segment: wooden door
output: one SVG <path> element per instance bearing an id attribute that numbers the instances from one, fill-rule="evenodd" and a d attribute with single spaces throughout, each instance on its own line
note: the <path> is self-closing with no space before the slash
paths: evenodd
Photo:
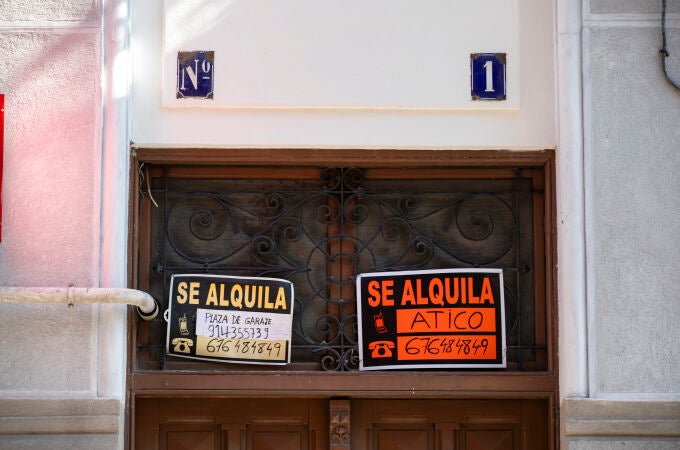
<path id="1" fill-rule="evenodd" d="M 363 399 L 338 401 L 313 399 L 185 399 L 137 399 L 135 448 L 154 450 L 340 450 L 348 449 L 369 450 L 540 450 L 549 448 L 548 417 L 548 402 L 539 400 L 375 400 Z"/>
<path id="2" fill-rule="evenodd" d="M 227 364 L 183 359 L 165 353 L 166 323 L 161 317 L 146 323 L 131 314 L 128 387 L 131 414 L 130 449 L 327 449 L 331 450 L 452 449 L 557 449 L 558 445 L 556 397 L 558 386 L 554 244 L 554 152 L 487 152 L 405 151 L 136 149 L 133 204 L 131 277 L 134 286 L 151 294 L 167 309 L 169 280 L 173 274 L 199 273 L 286 278 L 296 286 L 290 364 L 284 367 Z M 353 287 L 356 274 L 383 271 L 445 268 L 502 268 L 504 276 L 507 367 L 491 370 L 414 371 L 358 373 L 359 362 L 356 300 Z"/>

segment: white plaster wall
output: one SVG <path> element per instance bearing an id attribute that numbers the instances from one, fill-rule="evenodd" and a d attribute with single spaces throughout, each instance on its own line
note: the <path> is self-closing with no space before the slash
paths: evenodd
<path id="1" fill-rule="evenodd" d="M 0 285 L 7 286 L 99 286 L 99 225 L 101 142 L 101 44 L 100 7 L 96 0 L 72 2 L 25 0 L 0 3 L 0 92 L 5 94 L 5 129 L 2 238 L 0 245 Z M 98 312 L 96 307 L 37 306 L 1 304 L 0 342 L 0 396 L 74 396 L 97 395 L 97 328 Z"/>
<path id="2" fill-rule="evenodd" d="M 585 97 L 584 105 L 586 130 L 585 154 L 587 210 L 590 393 L 591 397 L 680 399 L 680 353 L 676 350 L 680 339 L 680 304 L 677 300 L 680 278 L 677 268 L 680 264 L 680 152 L 680 129 L 677 121 L 680 116 L 680 92 L 669 85 L 663 77 L 658 51 L 661 47 L 660 2 L 609 2 L 593 0 L 584 21 Z M 680 30 L 677 13 L 669 17 L 669 71 L 680 80 Z"/>
<path id="3" fill-rule="evenodd" d="M 653 439 L 643 438 L 612 439 L 608 437 L 593 437 L 587 438 L 577 439 L 570 441 L 569 450 L 626 450 L 630 449 L 641 450 L 677 450 L 680 446 L 680 439 L 672 438 Z"/>
<path id="4" fill-rule="evenodd" d="M 634 14 L 647 14 L 654 15 L 654 19 L 658 18 L 661 10 L 661 1 L 649 0 L 588 0 L 585 4 L 588 8 L 588 12 L 592 14 L 623 14 L 627 15 Z M 667 12 L 672 13 L 676 13 L 680 12 L 680 4 L 672 0 L 667 0 Z M 592 15 L 587 18 L 592 19 Z"/>
<path id="5" fill-rule="evenodd" d="M 100 215 L 103 196 L 107 196 L 104 203 L 125 223 L 127 214 L 125 201 L 111 208 L 108 199 L 115 199 L 110 186 L 116 183 L 115 173 L 125 172 L 126 164 L 110 163 L 115 147 L 120 148 L 127 161 L 127 138 L 122 148 L 112 135 L 125 134 L 126 114 L 112 108 L 108 120 L 104 122 L 102 99 L 104 43 L 117 40 L 115 36 L 104 35 L 102 7 L 123 2 L 96 0 L 16 0 L 0 2 L 0 92 L 5 93 L 5 128 L 2 235 L 0 246 L 0 286 L 124 287 L 125 239 L 108 218 Z M 0 304 L 0 448 L 35 448 L 110 449 L 123 447 L 123 384 L 125 369 L 125 307 L 120 306 Z M 110 80 L 105 84 L 108 101 L 110 97 Z M 111 168 L 102 177 L 102 163 Z M 127 191 L 125 180 L 118 188 Z M 124 8 L 120 22 L 127 20 Z M 126 78 L 120 80 L 126 88 Z"/>
<path id="6" fill-rule="evenodd" d="M 0 5 L 0 19 L 4 25 L 13 26 L 20 24 L 62 25 L 66 24 L 79 25 L 85 24 L 96 26 L 100 20 L 98 0 L 71 0 L 67 1 L 59 0 L 4 0 Z"/>
<path id="7" fill-rule="evenodd" d="M 680 304 L 673 295 L 678 289 L 680 188 L 677 121 L 680 97 L 663 79 L 659 63 L 659 2 L 592 0 L 586 6 L 583 24 L 585 154 L 588 306 L 588 378 L 591 398 L 680 398 L 680 353 L 674 351 L 679 341 Z M 6 94 L 6 129 L 2 243 L 0 247 L 0 285 L 99 285 L 101 176 L 101 17 L 99 1 L 14 0 L 0 5 L 0 91 Z M 520 40 L 522 59 L 521 110 L 515 112 L 329 111 L 235 111 L 169 110 L 161 107 L 159 83 L 161 67 L 161 0 L 131 1 L 134 64 L 132 136 L 137 145 L 182 146 L 234 146 L 442 148 L 551 148 L 556 145 L 554 95 L 552 2 L 521 0 Z M 117 355 L 110 361 L 97 352 L 98 341 L 120 337 L 125 324 L 113 319 L 108 334 L 101 332 L 100 309 L 83 306 L 73 308 L 0 305 L 4 325 L 0 329 L 0 396 L 46 397 L 51 396 L 92 397 L 105 390 L 98 386 L 98 367 L 105 367 L 118 379 L 125 373 Z M 584 437 L 571 438 L 569 448 L 674 448 L 678 439 Z M 670 52 L 680 54 L 680 28 L 677 2 L 671 2 Z M 105 162 L 116 186 L 125 178 L 125 154 Z M 74 437 L 94 449 L 114 445 L 112 436 L 103 439 Z M 14 449 L 51 439 L 35 435 L 34 440 L 0 440 Z M 566 183 L 560 189 L 566 200 L 579 195 L 580 187 Z M 119 268 L 104 274 L 106 284 L 121 284 Z M 60 337 L 35 342 L 36 332 Z M 125 262 L 113 245 L 114 266 Z M 562 375 L 575 367 L 562 359 Z M 680 78 L 680 65 L 675 58 L 670 66 Z M 120 222 L 120 209 L 106 226 Z M 574 263 L 560 253 L 560 265 Z M 581 325 L 577 321 L 565 323 L 562 316 L 561 327 Z M 121 142 L 109 143 L 114 156 Z M 577 87 L 569 87 L 566 94 L 579 95 Z M 117 199 L 112 205 L 121 208 L 125 200 Z M 571 301 L 560 291 L 561 302 Z"/>
<path id="8" fill-rule="evenodd" d="M 447 148 L 554 148 L 556 143 L 554 114 L 553 3 L 540 0 L 520 0 L 520 59 L 521 75 L 520 86 L 521 106 L 519 111 L 448 112 L 426 111 L 374 111 L 369 108 L 350 111 L 327 110 L 217 110 L 195 109 L 181 110 L 162 108 L 160 86 L 162 63 L 162 0 L 131 2 L 133 83 L 132 140 L 139 146 L 247 146 L 260 147 Z M 349 33 L 329 38 L 329 52 L 348 48 L 359 54 L 354 60 L 370 59 L 370 47 Z M 296 66 L 295 53 L 286 51 L 295 44 L 279 38 L 277 52 L 289 55 L 288 65 Z M 428 67 L 427 72 L 449 70 L 441 55 L 442 66 Z M 447 38 L 465 40 L 465 35 L 460 36 L 451 31 Z M 250 32 L 266 34 L 272 32 L 267 28 Z M 382 31 L 377 25 L 373 32 L 377 38 Z M 398 85 L 398 81 L 386 79 L 385 83 Z M 226 61 L 220 70 L 230 70 Z M 425 70 L 421 82 L 428 82 Z M 470 42 L 471 53 L 477 45 Z M 311 14 L 306 20 L 315 21 Z M 408 9 L 400 12 L 408 16 Z M 411 8 L 420 8 L 415 2 Z"/>
<path id="9" fill-rule="evenodd" d="M 56 440 L 54 435 L 46 434 L 34 434 L 27 436 L 10 436 L 0 439 L 0 449 L 7 450 L 20 450 L 29 449 L 52 450 L 61 450 L 65 449 L 74 450 L 112 449 L 117 448 L 116 435 L 108 435 L 104 437 L 91 434 L 74 434 L 62 435 Z"/>
<path id="10" fill-rule="evenodd" d="M 4 153 L 2 239 L 0 243 L 0 286 L 65 286 L 96 287 L 100 286 L 100 209 L 102 194 L 102 36 L 102 6 L 98 0 L 14 0 L 0 2 L 0 92 L 5 94 L 5 138 Z M 108 309 L 89 305 L 46 305 L 0 304 L 0 449 L 32 448 L 111 449 L 120 447 L 122 388 L 112 389 L 109 380 L 122 379 L 124 372 L 124 320 L 118 324 L 120 345 L 112 345 L 110 328 L 115 318 Z M 109 227 L 106 237 L 115 234 Z"/>

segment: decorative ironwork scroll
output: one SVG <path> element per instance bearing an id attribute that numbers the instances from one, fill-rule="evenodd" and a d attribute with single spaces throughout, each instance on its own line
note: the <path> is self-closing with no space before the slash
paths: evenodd
<path id="1" fill-rule="evenodd" d="M 231 275 L 278 277 L 293 281 L 295 288 L 292 363 L 312 363 L 325 371 L 345 371 L 358 369 L 357 324 L 354 288 L 355 275 L 366 272 L 461 267 L 496 267 L 504 269 L 508 360 L 521 369 L 523 362 L 535 360 L 534 280 L 530 269 L 534 263 L 531 180 L 519 177 L 507 179 L 404 179 L 370 176 L 370 171 L 356 168 L 328 168 L 320 171 L 318 179 L 275 179 L 263 178 L 207 179 L 160 177 L 152 180 L 152 194 L 160 205 L 151 211 L 151 287 L 157 297 L 166 302 L 167 283 L 172 273 L 209 273 Z"/>

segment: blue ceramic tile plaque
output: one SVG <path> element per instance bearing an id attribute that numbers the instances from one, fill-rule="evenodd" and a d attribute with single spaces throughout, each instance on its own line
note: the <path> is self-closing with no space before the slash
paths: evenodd
<path id="1" fill-rule="evenodd" d="M 195 98 L 212 99 L 214 88 L 214 51 L 179 51 L 177 59 L 177 87 L 176 96 L 178 99 L 183 98 Z"/>
<path id="2" fill-rule="evenodd" d="M 494 100 L 499 101 L 506 100 L 506 53 L 475 53 L 470 55 L 471 85 L 471 96 L 473 100 Z"/>

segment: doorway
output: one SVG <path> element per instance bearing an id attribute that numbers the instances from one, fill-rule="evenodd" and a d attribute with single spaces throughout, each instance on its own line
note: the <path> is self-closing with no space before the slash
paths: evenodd
<path id="1" fill-rule="evenodd" d="M 547 402 L 539 400 L 401 400 L 368 399 L 348 400 L 290 399 L 222 399 L 206 398 L 172 399 L 151 398 L 137 400 L 136 448 L 166 450 L 312 450 L 320 449 L 407 450 L 541 450 L 549 448 Z"/>
<path id="2" fill-rule="evenodd" d="M 165 323 L 160 319 L 145 324 L 130 316 L 130 403 L 131 448 L 324 449 L 557 449 L 556 309 L 554 291 L 554 152 L 335 151 L 303 150 L 180 150 L 136 149 L 135 166 L 132 274 L 136 287 L 151 293 L 166 309 L 170 275 L 180 273 L 284 277 L 295 284 L 295 313 L 293 321 L 292 364 L 282 367 L 224 364 L 183 359 L 164 354 Z M 506 311 L 507 368 L 487 370 L 358 371 L 357 320 L 354 279 L 358 273 L 441 268 L 502 268 Z"/>

